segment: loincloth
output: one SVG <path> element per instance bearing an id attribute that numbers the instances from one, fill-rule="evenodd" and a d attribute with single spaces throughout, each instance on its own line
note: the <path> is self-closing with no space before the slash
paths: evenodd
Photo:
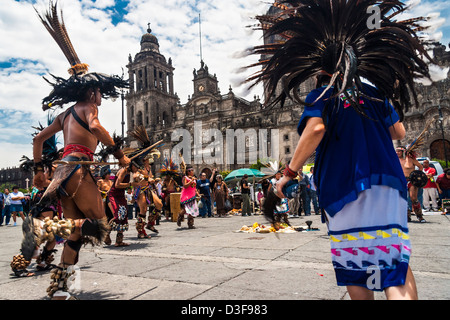
<path id="1" fill-rule="evenodd" d="M 46 206 L 56 202 L 63 196 L 70 197 L 74 197 L 76 193 L 76 190 L 73 194 L 69 195 L 65 188 L 67 184 L 73 176 L 79 169 L 84 168 L 85 173 L 80 180 L 80 185 L 82 184 L 82 180 L 88 173 L 92 178 L 95 184 L 96 181 L 92 174 L 87 165 L 75 164 L 63 164 L 58 166 L 55 170 L 52 180 L 50 184 L 47 188 L 40 201 L 39 200 L 39 205 Z M 63 158 L 62 161 L 69 161 L 73 162 L 78 161 L 84 161 L 89 160 L 85 157 L 79 157 L 70 155 Z"/>

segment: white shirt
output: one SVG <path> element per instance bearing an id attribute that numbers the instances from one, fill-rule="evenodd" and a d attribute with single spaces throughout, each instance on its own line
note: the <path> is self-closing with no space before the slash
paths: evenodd
<path id="1" fill-rule="evenodd" d="M 11 198 L 17 197 L 24 197 L 23 193 L 19 191 L 17 193 L 13 193 L 15 192 L 9 194 Z M 15 205 L 22 205 L 22 204 L 21 200 L 13 200 L 11 199 L 10 204 Z"/>
<path id="2" fill-rule="evenodd" d="M 316 187 L 313 178 L 314 180 L 313 174 L 309 174 L 308 177 L 310 181 L 310 186 L 311 190 L 316 191 Z"/>
<path id="3" fill-rule="evenodd" d="M 125 196 L 127 201 L 127 205 L 132 205 L 132 203 L 133 193 L 130 193 L 130 194 L 127 192 L 126 191 Z"/>
<path id="4" fill-rule="evenodd" d="M 6 206 L 11 204 L 11 193 L 7 194 L 9 195 L 5 195 L 5 199 L 4 204 Z"/>

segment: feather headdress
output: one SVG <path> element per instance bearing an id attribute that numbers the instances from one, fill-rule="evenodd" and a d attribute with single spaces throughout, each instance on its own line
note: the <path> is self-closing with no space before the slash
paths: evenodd
<path id="1" fill-rule="evenodd" d="M 409 155 L 415 158 L 416 158 L 418 149 L 425 144 L 425 135 L 427 131 L 428 131 L 431 124 L 430 120 L 426 125 L 422 132 L 420 134 L 412 143 L 407 146 L 405 151 L 406 155 Z"/>
<path id="2" fill-rule="evenodd" d="M 58 160 L 59 156 L 59 151 L 57 148 L 57 140 L 56 135 L 51 136 L 51 137 L 44 141 L 43 145 L 42 158 L 42 162 L 45 167 L 51 168 L 54 161 Z M 29 158 L 24 155 L 21 159 L 20 169 L 29 172 L 33 171 L 34 164 L 34 160 Z M 38 131 L 31 135 L 34 137 L 40 133 L 40 132 L 46 128 L 40 122 L 38 127 L 31 127 Z M 49 114 L 47 120 L 47 125 L 53 124 L 55 117 Z"/>
<path id="3" fill-rule="evenodd" d="M 266 162 L 268 163 L 264 163 L 264 167 L 260 168 L 261 172 L 265 175 L 262 179 L 259 180 L 261 181 L 265 179 L 272 179 L 279 172 L 283 172 L 281 171 L 285 168 L 285 164 L 282 164 L 282 162 L 277 160 L 271 161 L 270 160 Z"/>
<path id="4" fill-rule="evenodd" d="M 160 159 L 161 153 L 157 148 L 163 146 L 162 140 L 152 145 L 149 137 L 145 127 L 141 125 L 132 130 L 129 135 L 134 138 L 138 142 L 139 146 L 136 148 L 127 148 L 123 150 L 124 154 L 130 158 L 134 164 L 138 167 L 142 167 L 145 159 L 153 160 L 155 156 Z"/>
<path id="5" fill-rule="evenodd" d="M 272 106 L 278 103 L 283 104 L 287 97 L 305 105 L 299 94 L 300 85 L 312 77 L 325 76 L 329 78 L 329 84 L 318 99 L 331 89 L 333 98 L 343 93 L 358 113 L 364 114 L 363 108 L 359 103 L 360 97 L 372 98 L 365 96 L 363 91 L 362 79 L 366 79 L 378 88 L 381 95 L 393 101 L 398 113 L 402 119 L 410 104 L 410 94 L 417 103 L 414 81 L 417 77 L 430 78 L 426 59 L 432 60 L 416 33 L 423 30 L 420 22 L 427 19 L 421 17 L 402 21 L 393 19 L 408 8 L 400 1 L 394 0 L 385 1 L 373 0 L 291 0 L 277 2 L 273 5 L 280 12 L 257 17 L 261 22 L 260 29 L 265 30 L 265 37 L 278 37 L 276 42 L 254 47 L 250 53 L 264 56 L 259 62 L 248 67 L 261 66 L 262 70 L 250 76 L 246 81 L 253 82 L 252 86 L 262 82 L 269 97 L 265 104 Z M 370 23 L 375 8 L 379 13 L 379 26 L 372 27 Z M 281 93 L 275 93 L 279 83 L 282 87 Z"/>
<path id="6" fill-rule="evenodd" d="M 43 109 L 44 111 L 55 106 L 61 106 L 67 103 L 76 102 L 85 98 L 86 91 L 90 88 L 99 88 L 103 98 L 115 98 L 119 96 L 118 88 L 129 88 L 128 82 L 117 76 L 112 76 L 101 73 L 88 73 L 88 64 L 81 62 L 72 44 L 65 26 L 61 12 L 61 18 L 58 16 L 57 3 L 50 0 L 48 11 L 42 15 L 35 9 L 40 20 L 61 49 L 66 58 L 70 64 L 69 72 L 70 78 L 66 79 L 50 74 L 54 80 L 54 83 L 44 78 L 53 88 L 51 93 L 43 99 Z"/>
<path id="7" fill-rule="evenodd" d="M 100 150 L 96 155 L 99 159 L 98 161 L 101 162 L 107 162 L 109 156 L 113 154 L 122 148 L 125 142 L 123 138 L 120 136 L 116 135 L 114 131 L 112 138 L 114 142 L 114 146 L 106 146 L 102 143 Z"/>
<path id="8" fill-rule="evenodd" d="M 179 167 L 171 158 L 169 159 L 166 158 L 163 163 L 161 168 L 160 171 L 161 176 L 172 176 L 172 177 L 180 175 L 179 174 Z"/>

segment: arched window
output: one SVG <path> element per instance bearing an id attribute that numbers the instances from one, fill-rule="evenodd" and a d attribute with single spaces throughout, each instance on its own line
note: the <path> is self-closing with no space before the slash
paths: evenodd
<path id="1" fill-rule="evenodd" d="M 450 159 L 450 142 L 447 140 L 438 139 L 438 140 L 433 141 L 430 146 L 430 158 L 433 159 L 439 159 L 441 160 Z M 447 155 L 447 157 L 445 157 L 444 150 L 446 151 Z M 443 141 L 445 144 L 445 149 L 444 146 Z"/>
<path id="2" fill-rule="evenodd" d="M 168 115 L 166 111 L 164 111 L 162 115 L 162 121 L 163 125 L 168 126 L 166 125 L 170 125 L 170 120 Z"/>
<path id="3" fill-rule="evenodd" d="M 137 117 L 136 121 L 138 127 L 139 126 L 143 125 L 143 118 L 142 111 L 140 111 L 137 113 Z"/>

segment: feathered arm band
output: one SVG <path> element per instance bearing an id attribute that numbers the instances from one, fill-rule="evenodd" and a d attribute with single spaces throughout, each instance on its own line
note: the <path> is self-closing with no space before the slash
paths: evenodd
<path id="1" fill-rule="evenodd" d="M 97 156 L 99 156 L 100 157 L 102 162 L 106 162 L 108 157 L 108 156 L 112 155 L 117 159 L 121 159 L 124 155 L 122 148 L 124 144 L 124 139 L 120 136 L 116 136 L 114 133 L 113 136 L 114 146 L 105 146 L 98 152 Z"/>

